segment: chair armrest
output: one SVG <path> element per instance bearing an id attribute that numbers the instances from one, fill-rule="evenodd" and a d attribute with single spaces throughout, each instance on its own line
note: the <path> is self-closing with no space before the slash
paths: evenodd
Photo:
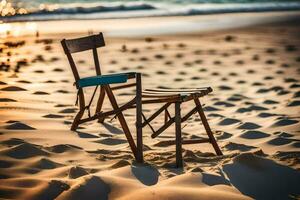
<path id="1" fill-rule="evenodd" d="M 90 86 L 104 85 L 120 83 L 124 83 L 127 82 L 128 78 L 128 75 L 124 73 L 119 73 L 121 74 L 111 74 L 95 76 L 82 78 L 75 82 L 77 88 L 89 87 Z"/>

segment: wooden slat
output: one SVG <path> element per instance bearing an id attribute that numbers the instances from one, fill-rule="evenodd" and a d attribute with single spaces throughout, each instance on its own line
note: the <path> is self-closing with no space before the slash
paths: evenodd
<path id="1" fill-rule="evenodd" d="M 172 98 L 176 97 L 179 98 L 180 96 L 180 94 L 176 94 L 172 95 L 168 94 L 148 94 L 142 93 L 142 97 L 147 98 Z"/>
<path id="2" fill-rule="evenodd" d="M 175 118 L 172 118 L 170 119 L 160 128 L 154 133 L 150 136 L 153 138 L 154 138 L 158 136 L 170 126 L 175 122 Z"/>
<path id="3" fill-rule="evenodd" d="M 146 118 L 145 122 L 142 123 L 142 127 L 143 127 L 149 123 L 154 119 L 162 112 L 166 109 L 171 105 L 171 103 L 167 103 L 159 109 L 154 113 L 147 119 Z"/>
<path id="4" fill-rule="evenodd" d="M 166 93 L 171 92 L 169 93 L 178 92 L 176 93 L 180 92 L 178 93 L 190 92 L 205 91 L 207 91 L 212 92 L 212 88 L 210 87 L 200 87 L 202 88 L 197 88 L 181 89 L 158 89 L 160 88 L 156 89 L 145 89 L 145 91 L 154 92 L 168 92 Z"/>
<path id="5" fill-rule="evenodd" d="M 62 42 L 64 41 L 68 49 L 69 53 L 75 53 L 84 51 L 105 46 L 104 38 L 102 33 L 97 34 L 99 35 L 93 35 L 85 37 L 79 38 L 74 39 L 64 40 Z"/>

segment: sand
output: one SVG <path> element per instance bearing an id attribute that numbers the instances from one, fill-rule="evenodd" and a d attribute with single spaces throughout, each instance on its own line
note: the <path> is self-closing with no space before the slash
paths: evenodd
<path id="1" fill-rule="evenodd" d="M 73 85 L 74 79 L 67 61 L 59 42 L 63 38 L 79 37 L 87 34 L 87 30 L 63 33 L 59 30 L 45 33 L 47 22 L 41 22 L 38 26 L 41 31 L 39 38 L 32 36 L 25 36 L 2 38 L 1 46 L 0 89 L 0 199 L 131 199 L 259 199 L 300 199 L 300 75 L 300 27 L 296 20 L 274 23 L 269 23 L 215 30 L 167 33 L 134 37 L 130 35 L 123 37 L 112 34 L 116 28 L 109 29 L 108 20 L 96 20 L 98 24 L 105 23 L 106 47 L 100 50 L 101 67 L 103 74 L 125 71 L 137 71 L 143 74 L 143 88 L 168 87 L 175 88 L 211 86 L 214 90 L 212 94 L 200 99 L 214 133 L 225 156 L 216 156 L 211 146 L 207 144 L 188 145 L 183 147 L 184 167 L 179 169 L 175 168 L 175 147 L 167 145 L 164 140 L 174 138 L 174 126 L 170 128 L 158 138 L 150 139 L 151 131 L 148 127 L 144 129 L 144 152 L 145 164 L 136 164 L 120 125 L 116 119 L 107 119 L 104 124 L 93 122 L 82 124 L 76 133 L 69 130 L 77 109 L 75 105 L 76 91 Z M 184 124 L 183 133 L 184 138 L 199 138 L 206 136 L 198 115 L 194 115 Z M 88 52 L 76 55 L 83 76 L 94 75 L 92 55 Z M 122 103 L 130 99 L 131 90 L 124 90 L 117 94 L 118 101 Z M 181 17 L 162 17 L 164 23 L 177 21 L 188 24 L 189 18 Z M 126 111 L 126 117 L 134 136 L 134 111 Z M 199 21 L 222 18 L 229 15 L 214 15 L 210 16 L 193 16 Z M 143 108 L 145 115 L 149 116 L 158 106 L 146 104 Z M 66 21 L 77 28 L 91 21 Z M 163 122 L 163 116 L 153 124 L 156 128 Z M 183 105 L 183 113 L 191 108 L 190 103 Z M 245 18 L 246 14 L 230 14 L 230 16 Z M 160 18 L 151 18 L 147 22 L 157 22 Z M 143 19 L 139 19 L 139 26 L 143 26 Z M 87 89 L 87 93 L 91 94 L 93 89 Z M 111 107 L 105 102 L 106 110 Z"/>

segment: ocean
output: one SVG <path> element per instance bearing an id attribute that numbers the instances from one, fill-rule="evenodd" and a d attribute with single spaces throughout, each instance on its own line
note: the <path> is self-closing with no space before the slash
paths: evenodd
<path id="1" fill-rule="evenodd" d="M 142 0 L 138 1 L 126 0 L 121 1 L 109 0 L 111 1 L 103 0 L 37 0 L 33 1 L 23 0 L 0 0 L 0 21 L 4 22 L 23 21 L 59 20 L 68 19 L 91 19 L 124 18 L 140 17 L 161 16 L 173 16 L 196 15 L 222 13 L 247 12 L 283 11 L 292 10 L 300 10 L 300 0 L 295 1 L 277 0 L 269 1 L 271 0 Z"/>

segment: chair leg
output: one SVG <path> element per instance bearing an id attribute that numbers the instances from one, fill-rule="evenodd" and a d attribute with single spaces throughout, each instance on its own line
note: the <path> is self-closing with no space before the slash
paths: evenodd
<path id="1" fill-rule="evenodd" d="M 122 112 L 120 112 L 117 116 L 118 119 L 121 125 L 128 142 L 131 149 L 134 155 L 136 160 L 138 160 L 137 155 L 137 149 L 135 143 L 133 139 L 126 121 L 124 116 Z M 108 97 L 110 101 L 113 108 L 114 109 L 116 110 L 120 108 L 119 107 L 115 98 L 114 94 L 112 92 L 110 87 L 109 86 L 105 86 L 105 89 Z"/>
<path id="2" fill-rule="evenodd" d="M 96 112 L 97 113 L 99 113 L 101 110 L 103 105 L 105 94 L 105 90 L 102 86 L 100 89 L 100 91 L 99 98 L 97 103 Z M 100 123 L 103 123 L 105 118 L 100 118 L 102 119 L 98 119 L 99 124 Z"/>
<path id="3" fill-rule="evenodd" d="M 80 110 L 76 115 L 73 121 L 71 128 L 72 131 L 76 131 L 77 127 L 78 129 L 79 123 L 79 122 L 84 113 L 84 110 Z"/>
<path id="4" fill-rule="evenodd" d="M 200 116 L 202 122 L 209 138 L 210 142 L 212 145 L 217 155 L 223 155 L 214 137 L 207 120 L 205 115 L 201 104 L 198 98 L 194 98 L 194 101 L 196 105 L 198 108 L 197 110 Z"/>
<path id="5" fill-rule="evenodd" d="M 143 163 L 143 143 L 142 124 L 142 95 L 141 78 L 141 74 L 137 74 L 136 77 L 136 125 L 137 143 L 137 162 L 142 163 Z"/>
<path id="6" fill-rule="evenodd" d="M 182 143 L 181 126 L 181 116 L 180 107 L 181 103 L 179 102 L 175 102 L 175 128 L 176 138 L 175 143 L 176 141 L 176 164 L 178 168 L 183 167 L 182 152 Z"/>

